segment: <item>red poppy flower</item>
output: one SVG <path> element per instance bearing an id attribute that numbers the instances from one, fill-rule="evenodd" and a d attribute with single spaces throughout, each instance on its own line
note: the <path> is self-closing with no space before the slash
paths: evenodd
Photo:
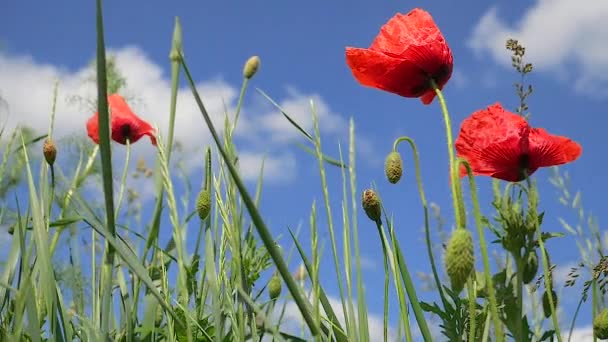
<path id="1" fill-rule="evenodd" d="M 516 182 L 524 179 L 535 172 L 538 168 L 564 164 L 574 161 L 580 156 L 582 149 L 579 144 L 565 137 L 552 135 L 541 128 L 532 128 L 523 117 L 505 110 L 500 104 L 496 103 L 486 109 L 479 110 L 463 121 L 455 145 L 458 157 L 462 157 L 468 161 L 475 175 L 484 175 L 508 181 Z M 464 166 L 461 170 L 461 176 L 467 175 Z"/>
<path id="2" fill-rule="evenodd" d="M 429 13 L 421 9 L 414 9 L 406 15 L 399 13 L 392 18 L 381 28 L 380 32 L 368 49 L 346 47 L 346 59 L 347 63 L 358 82 L 365 86 L 376 88 L 406 97 L 416 98 L 420 97 L 423 104 L 430 104 L 435 97 L 435 93 L 429 82 L 432 78 L 441 90 L 451 76 L 453 68 L 453 56 L 444 38 Z"/>
<path id="3" fill-rule="evenodd" d="M 111 136 L 112 140 L 124 145 L 128 139 L 132 143 L 137 142 L 142 136 L 146 135 L 150 137 L 152 144 L 156 146 L 155 131 L 151 125 L 134 114 L 125 101 L 119 94 L 113 94 L 108 97 L 108 105 L 110 113 L 110 120 Z M 95 113 L 87 122 L 87 129 L 88 135 L 95 143 L 99 144 L 98 113 Z"/>

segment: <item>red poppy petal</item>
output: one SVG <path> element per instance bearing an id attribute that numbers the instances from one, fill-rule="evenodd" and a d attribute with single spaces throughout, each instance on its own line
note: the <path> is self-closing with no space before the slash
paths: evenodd
<path id="1" fill-rule="evenodd" d="M 429 13 L 421 9 L 415 8 L 406 15 L 399 13 L 394 16 L 381 28 L 380 32 L 370 47 L 370 49 L 384 52 L 403 57 L 410 45 L 417 45 L 419 46 L 432 43 L 439 40 L 444 41 L 444 38 Z"/>
<path id="2" fill-rule="evenodd" d="M 346 56 L 347 62 L 354 76 L 362 85 L 376 88 L 400 95 L 406 97 L 420 97 L 428 87 L 427 77 L 417 66 L 409 61 L 389 56 L 381 52 L 375 51 L 369 49 L 353 48 L 346 48 Z"/>
<path id="3" fill-rule="evenodd" d="M 463 121 L 455 145 L 458 156 L 466 159 L 476 175 L 484 175 L 509 181 L 517 181 L 521 180 L 520 160 L 525 146 L 522 142 L 530 128 L 526 120 L 519 116 L 506 110 L 497 102 L 486 109 L 479 110 Z M 460 171 L 462 177 L 466 175 L 466 170 L 463 166 Z M 536 170 L 529 169 L 528 175 Z"/>
<path id="4" fill-rule="evenodd" d="M 87 131 L 88 136 L 97 144 L 99 144 L 98 122 L 98 117 L 97 112 L 95 115 L 88 120 L 86 125 Z"/>
<path id="5" fill-rule="evenodd" d="M 531 130 L 529 137 L 529 145 L 530 167 L 545 167 L 559 165 L 571 162 L 577 159 L 582 154 L 582 147 L 577 143 L 566 137 L 553 135 L 550 134 L 541 128 L 535 128 Z"/>

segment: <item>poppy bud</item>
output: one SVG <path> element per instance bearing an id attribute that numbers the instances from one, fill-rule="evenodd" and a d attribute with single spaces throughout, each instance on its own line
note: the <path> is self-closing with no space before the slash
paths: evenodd
<path id="1" fill-rule="evenodd" d="M 268 291 L 270 299 L 274 301 L 278 298 L 281 293 L 282 287 L 281 279 L 278 274 L 274 274 L 276 275 L 273 275 L 268 284 Z"/>
<path id="2" fill-rule="evenodd" d="M 450 279 L 452 287 L 452 289 L 458 293 L 463 289 L 467 280 L 474 270 L 474 249 L 472 236 L 468 230 L 464 229 L 456 229 L 453 232 L 448 244 L 445 256 L 445 262 L 446 272 Z"/>
<path id="3" fill-rule="evenodd" d="M 542 300 L 543 311 L 545 318 L 549 318 L 551 315 L 551 308 L 548 295 L 548 293 L 545 289 Z M 557 311 L 558 304 L 558 300 L 556 292 L 552 289 L 551 288 L 551 293 L 555 310 Z"/>
<path id="4" fill-rule="evenodd" d="M 372 221 L 376 222 L 380 221 L 381 217 L 381 208 L 380 201 L 377 195 L 374 190 L 368 189 L 363 192 L 362 199 L 362 206 L 364 210 L 367 215 Z"/>
<path id="5" fill-rule="evenodd" d="M 204 189 L 200 191 L 200 192 L 197 199 L 196 204 L 198 215 L 201 220 L 205 220 L 209 214 L 211 209 L 211 192 Z"/>
<path id="6" fill-rule="evenodd" d="M 604 340 L 608 339 L 608 309 L 604 309 L 597 315 L 593 321 L 593 328 L 594 336 L 599 339 Z"/>
<path id="7" fill-rule="evenodd" d="M 395 184 L 399 181 L 402 175 L 403 169 L 402 160 L 400 154 L 396 151 L 392 151 L 387 157 L 385 163 L 385 172 L 388 179 L 390 183 Z"/>
<path id="8" fill-rule="evenodd" d="M 50 139 L 46 139 L 43 145 L 43 154 L 46 161 L 49 165 L 49 166 L 53 166 L 54 163 L 56 159 L 57 151 L 56 146 L 52 139 L 48 138 Z"/>
<path id="9" fill-rule="evenodd" d="M 260 58 L 257 56 L 251 56 L 246 62 L 243 70 L 243 74 L 244 78 L 249 79 L 253 77 L 259 68 L 260 64 Z"/>
<path id="10" fill-rule="evenodd" d="M 535 277 L 538 270 L 539 265 L 538 260 L 538 256 L 536 251 L 531 251 L 528 255 L 525 262 L 523 272 L 523 280 L 524 284 L 529 284 Z"/>
<path id="11" fill-rule="evenodd" d="M 180 54 L 183 54 L 182 41 L 182 31 L 180 22 L 179 17 L 176 17 L 175 20 L 174 30 L 173 34 L 172 45 L 170 53 L 169 58 L 172 62 L 179 62 Z"/>

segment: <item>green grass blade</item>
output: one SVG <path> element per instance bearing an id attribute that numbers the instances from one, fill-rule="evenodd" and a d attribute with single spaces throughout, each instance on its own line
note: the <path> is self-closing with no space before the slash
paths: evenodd
<path id="1" fill-rule="evenodd" d="M 314 142 L 314 140 L 313 136 L 306 131 L 282 109 L 280 105 L 278 104 L 268 96 L 265 92 L 258 88 L 255 89 L 264 97 L 281 112 L 284 117 L 305 137 L 312 142 Z"/>

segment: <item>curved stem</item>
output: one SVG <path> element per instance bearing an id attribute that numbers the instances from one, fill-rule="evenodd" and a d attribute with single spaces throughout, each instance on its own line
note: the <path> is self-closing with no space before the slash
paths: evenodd
<path id="1" fill-rule="evenodd" d="M 491 273 L 488 252 L 483 230 L 483 226 L 475 182 L 472 170 L 469 164 L 465 160 L 459 159 L 458 162 L 458 166 L 463 165 L 465 166 L 468 176 L 474 215 L 479 238 L 480 248 L 483 260 L 484 270 L 490 303 L 491 314 L 494 324 L 497 341 L 504 341 L 504 336 L 498 310 L 497 302 Z"/>
<path id="2" fill-rule="evenodd" d="M 457 228 L 461 228 L 465 226 L 464 219 L 464 212 L 463 207 L 459 203 L 460 196 L 459 186 L 458 169 L 455 168 L 455 160 L 453 138 L 452 134 L 451 121 L 445 100 L 441 91 L 438 87 L 435 81 L 431 79 L 430 82 L 432 87 L 435 91 L 441 107 L 444 119 L 449 158 L 450 181 L 456 224 Z"/>
<path id="3" fill-rule="evenodd" d="M 401 137 L 396 139 L 393 145 L 393 151 L 397 151 L 398 144 L 403 141 L 407 141 L 411 147 L 414 158 L 416 179 L 419 193 L 424 212 L 425 236 L 427 250 L 431 265 L 434 280 L 442 302 L 444 309 L 448 307 L 448 303 L 443 292 L 443 288 L 438 275 L 431 243 L 428 206 L 422 182 L 421 170 L 418 151 L 413 139 L 406 137 Z"/>

